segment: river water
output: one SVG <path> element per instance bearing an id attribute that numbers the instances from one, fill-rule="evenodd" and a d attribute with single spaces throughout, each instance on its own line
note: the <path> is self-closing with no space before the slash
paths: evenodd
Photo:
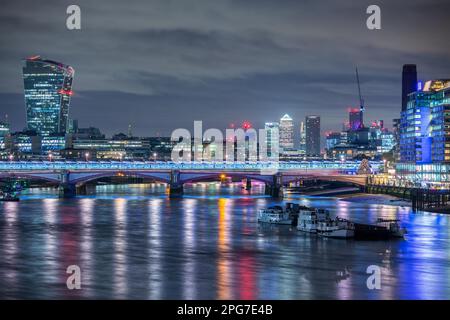
<path id="1" fill-rule="evenodd" d="M 238 183 L 225 187 L 215 183 L 186 185 L 183 198 L 168 199 L 164 185 L 134 185 L 98 186 L 96 196 L 85 196 L 72 199 L 58 199 L 53 189 L 31 189 L 24 194 L 20 202 L 0 202 L 0 298 L 15 299 L 121 299 L 125 298 L 146 299 L 450 299 L 450 216 L 427 213 L 411 213 L 409 208 L 341 201 L 335 198 L 294 196 L 278 201 L 264 195 L 263 186 L 257 185 L 250 192 L 243 190 Z M 261 225 L 256 222 L 256 210 L 270 205 L 283 204 L 288 201 L 298 202 L 305 205 L 330 209 L 333 215 L 361 222 L 374 222 L 378 218 L 399 218 L 409 231 L 406 240 L 376 241 L 363 241 L 324 239 L 298 232 L 289 226 Z M 81 290 L 67 290 L 67 267 L 71 265 L 78 265 L 81 271 Z M 369 276 L 366 269 L 372 265 L 377 266 L 381 272 L 381 288 L 369 290 L 366 282 Z"/>

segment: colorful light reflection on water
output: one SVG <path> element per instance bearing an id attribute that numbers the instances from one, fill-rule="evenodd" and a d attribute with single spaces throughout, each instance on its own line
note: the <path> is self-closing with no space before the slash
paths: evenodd
<path id="1" fill-rule="evenodd" d="M 262 185 L 257 185 L 249 192 L 237 184 L 222 186 L 213 183 L 188 185 L 182 198 L 168 199 L 164 185 L 98 186 L 96 195 L 69 199 L 58 199 L 53 189 L 30 190 L 19 203 L 9 202 L 0 203 L 0 298 L 64 298 L 217 299 L 450 299 L 450 216 L 434 214 L 412 214 L 407 208 L 340 201 L 334 198 L 293 196 L 283 202 L 293 201 L 312 206 L 330 209 L 334 215 L 363 222 L 372 222 L 379 218 L 401 218 L 410 233 L 404 241 L 344 241 L 318 238 L 300 233 L 290 227 L 258 224 L 255 219 L 257 210 L 270 205 L 282 203 L 264 195 Z M 66 289 L 66 267 L 71 264 L 78 264 L 82 271 L 82 290 Z M 368 290 L 366 268 L 370 265 L 378 265 L 382 270 L 382 290 Z"/>

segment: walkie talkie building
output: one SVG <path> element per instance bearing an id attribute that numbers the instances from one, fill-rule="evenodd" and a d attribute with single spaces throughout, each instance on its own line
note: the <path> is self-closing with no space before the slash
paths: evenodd
<path id="1" fill-rule="evenodd" d="M 69 106 L 72 93 L 72 84 L 74 73 L 74 69 L 67 65 L 49 60 L 43 60 L 39 55 L 25 60 L 23 68 L 24 89 L 27 121 L 27 129 L 34 131 L 39 135 L 44 136 L 59 134 L 65 134 L 68 128 L 68 124 Z"/>

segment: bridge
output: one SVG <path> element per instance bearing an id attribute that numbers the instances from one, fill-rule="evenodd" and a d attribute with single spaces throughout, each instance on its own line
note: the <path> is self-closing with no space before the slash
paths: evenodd
<path id="1" fill-rule="evenodd" d="M 263 181 L 266 186 L 266 193 L 275 197 L 279 196 L 284 185 L 294 182 L 309 179 L 346 182 L 361 186 L 365 186 L 367 182 L 367 173 L 375 174 L 383 170 L 383 162 L 371 162 L 371 171 L 361 175 L 360 169 L 361 161 L 312 161 L 288 162 L 156 162 L 119 161 L 115 162 L 97 161 L 74 162 L 64 161 L 6 161 L 0 163 L 0 181 L 7 178 L 18 179 L 35 179 L 48 181 L 58 184 L 61 197 L 71 197 L 76 195 L 78 190 L 90 182 L 101 178 L 117 176 L 136 176 L 150 179 L 168 184 L 170 188 L 170 195 L 178 195 L 183 193 L 183 185 L 186 183 L 216 179 L 223 175 L 245 179 L 251 184 L 251 180 Z"/>

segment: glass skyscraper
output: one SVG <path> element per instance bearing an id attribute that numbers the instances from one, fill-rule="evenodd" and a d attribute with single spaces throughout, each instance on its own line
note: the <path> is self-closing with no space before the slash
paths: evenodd
<path id="1" fill-rule="evenodd" d="M 293 149 L 294 145 L 294 139 L 293 120 L 289 115 L 285 114 L 280 120 L 279 125 L 279 145 L 282 150 Z"/>
<path id="2" fill-rule="evenodd" d="M 305 122 L 306 124 L 306 155 L 310 157 L 316 157 L 320 156 L 320 117 L 315 115 L 306 116 Z"/>
<path id="3" fill-rule="evenodd" d="M 65 134 L 68 129 L 68 124 L 69 106 L 72 93 L 72 84 L 74 73 L 74 69 L 67 65 L 49 60 L 44 60 L 38 56 L 27 58 L 24 62 L 23 71 L 25 102 L 26 106 L 27 129 L 34 131 L 39 135 L 43 136 Z"/>
<path id="4" fill-rule="evenodd" d="M 401 113 L 400 140 L 400 163 L 397 164 L 397 172 L 399 176 L 417 184 L 424 184 L 440 186 L 450 186 L 450 135 L 450 80 L 434 80 L 426 82 L 421 90 L 408 95 L 407 109 Z"/>

